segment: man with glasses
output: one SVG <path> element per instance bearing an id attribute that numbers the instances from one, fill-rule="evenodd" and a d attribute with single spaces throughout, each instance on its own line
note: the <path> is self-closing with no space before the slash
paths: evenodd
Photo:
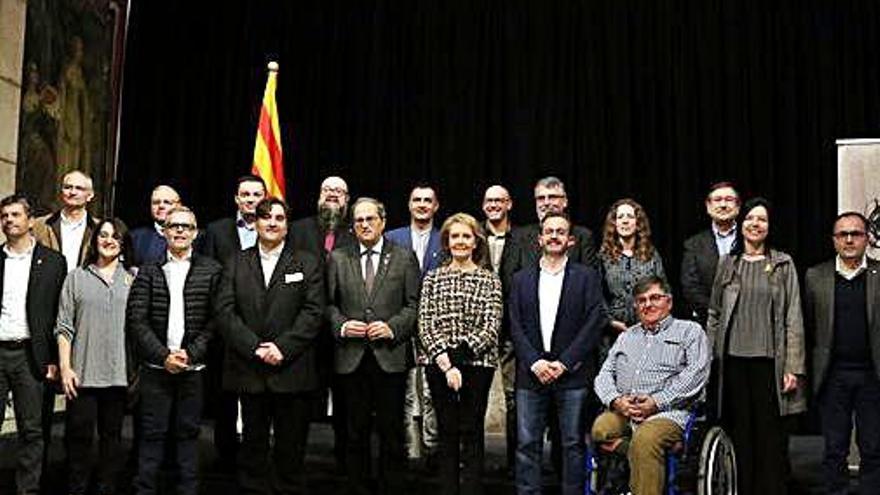
<path id="1" fill-rule="evenodd" d="M 61 209 L 53 213 L 37 218 L 34 222 L 33 233 L 38 243 L 62 253 L 66 259 L 68 273 L 82 264 L 88 255 L 89 243 L 93 230 L 98 223 L 98 219 L 88 214 L 87 207 L 94 197 L 93 182 L 89 175 L 77 170 L 66 173 L 62 178 L 59 196 L 62 205 Z"/>
<path id="2" fill-rule="evenodd" d="M 543 440 L 551 412 L 557 416 L 561 440 L 562 468 L 562 495 L 578 495 L 584 493 L 584 436 L 586 419 L 593 416 L 585 411 L 589 389 L 595 371 L 595 351 L 602 329 L 607 324 L 603 309 L 601 279 L 595 270 L 569 259 L 566 252 L 576 243 L 570 233 L 571 223 L 562 213 L 548 213 L 542 220 L 539 242 L 543 252 L 538 267 L 521 270 L 514 277 L 509 300 L 510 330 L 516 352 L 517 370 L 516 382 L 517 424 L 516 478 L 517 492 L 522 495 L 541 495 Z"/>
<path id="3" fill-rule="evenodd" d="M 686 307 L 686 314 L 705 327 L 708 316 L 708 306 L 716 269 L 720 257 L 729 254 L 736 237 L 736 220 L 740 207 L 740 196 L 731 182 L 718 182 L 710 187 L 705 200 L 705 208 L 712 221 L 710 228 L 693 235 L 684 242 L 684 251 L 681 268 L 681 288 Z"/>
<path id="4" fill-rule="evenodd" d="M 630 490 L 640 495 L 662 495 L 665 482 L 665 451 L 682 438 L 691 406 L 699 399 L 709 377 L 711 352 L 706 334 L 696 322 L 671 317 L 672 295 L 668 285 L 661 277 L 651 276 L 638 282 L 633 291 L 639 323 L 618 336 L 594 382 L 594 389 L 600 400 L 608 409 L 597 418 L 592 427 L 592 438 L 603 451 L 627 456 L 630 467 Z"/>
<path id="5" fill-rule="evenodd" d="M 162 263 L 166 260 L 167 240 L 163 227 L 169 212 L 181 204 L 180 197 L 176 190 L 167 185 L 159 185 L 152 190 L 150 198 L 150 212 L 153 224 L 131 230 L 132 245 L 134 266 L 138 267 L 147 263 Z"/>
<path id="6" fill-rule="evenodd" d="M 519 228 L 514 233 L 514 237 L 522 248 L 523 265 L 536 265 L 542 254 L 542 249 L 539 242 L 541 228 L 540 223 L 548 213 L 567 213 L 568 199 L 564 183 L 558 177 L 548 176 L 537 181 L 534 189 L 535 207 L 538 223 Z M 571 228 L 574 244 L 569 251 L 569 258 L 578 263 L 591 267 L 596 268 L 598 261 L 592 233 L 589 229 L 576 225 Z"/>
<path id="7" fill-rule="evenodd" d="M 847 493 L 850 485 L 847 463 L 854 418 L 856 441 L 860 455 L 859 478 L 859 494 L 875 493 L 880 485 L 880 420 L 880 374 L 880 319 L 872 308 L 880 298 L 880 263 L 866 256 L 868 241 L 868 222 L 862 214 L 850 211 L 839 214 L 834 222 L 832 239 L 837 256 L 811 268 L 806 272 L 805 295 L 805 325 L 814 343 L 812 365 L 813 391 L 818 402 L 825 445 L 823 466 L 828 493 Z"/>
<path id="8" fill-rule="evenodd" d="M 336 342 L 335 371 L 346 401 L 348 443 L 346 464 L 351 494 L 370 494 L 371 423 L 375 423 L 380 443 L 379 494 L 404 494 L 406 459 L 404 448 L 404 401 L 408 371 L 411 361 L 407 355 L 408 345 L 416 329 L 420 281 L 418 262 L 412 251 L 383 239 L 385 220 L 385 206 L 371 198 L 360 198 L 353 204 L 353 227 L 359 244 L 332 252 L 328 266 L 328 291 L 330 298 L 327 310 L 332 334 Z"/>
<path id="9" fill-rule="evenodd" d="M 208 342 L 211 338 L 213 311 L 222 271 L 220 264 L 208 257 L 193 253 L 192 244 L 198 230 L 196 216 L 189 208 L 178 206 L 167 212 L 163 226 L 167 247 L 164 261 L 142 265 L 130 291 L 127 306 L 127 330 L 136 342 L 140 367 L 141 433 L 135 489 L 138 495 L 158 493 L 158 476 L 165 452 L 165 441 L 172 433 L 179 477 L 176 490 L 183 495 L 197 494 L 198 454 L 197 448 L 203 399 L 201 372 L 204 368 Z"/>

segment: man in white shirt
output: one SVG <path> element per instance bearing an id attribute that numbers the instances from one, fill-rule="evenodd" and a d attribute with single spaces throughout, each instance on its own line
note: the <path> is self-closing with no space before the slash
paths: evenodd
<path id="1" fill-rule="evenodd" d="M 168 212 L 163 228 L 168 248 L 163 261 L 142 265 L 129 294 L 127 310 L 127 328 L 136 338 L 140 363 L 141 420 L 142 435 L 140 441 L 137 476 L 135 482 L 136 494 L 157 494 L 158 471 L 164 457 L 166 437 L 173 432 L 179 472 L 178 493 L 185 495 L 196 495 L 198 466 L 197 445 L 203 398 L 201 371 L 204 367 L 207 345 L 211 337 L 214 304 L 221 277 L 221 266 L 213 259 L 193 253 L 192 244 L 198 230 L 195 214 L 188 208 L 180 206 Z"/>
<path id="2" fill-rule="evenodd" d="M 94 198 L 93 182 L 90 176 L 78 170 L 74 170 L 64 175 L 61 180 L 59 198 L 62 205 L 62 209 L 38 218 L 34 221 L 33 232 L 34 236 L 38 242 L 51 249 L 61 252 L 66 259 L 68 272 L 80 266 L 88 255 L 89 240 L 93 231 L 99 220 L 91 215 L 87 210 L 88 205 Z"/>
<path id="3" fill-rule="evenodd" d="M 48 414 L 51 419 L 52 403 L 44 404 L 44 381 L 56 379 L 57 353 L 53 333 L 60 291 L 66 272 L 64 259 L 62 255 L 35 242 L 30 233 L 33 223 L 29 203 L 23 195 L 13 195 L 0 200 L 0 221 L 7 240 L 0 250 L 0 275 L 2 300 L 0 300 L 0 418 L 5 415 L 6 397 L 11 390 L 13 397 L 18 440 L 15 456 L 17 460 L 16 476 L 17 494 L 39 494 L 44 452 L 43 417 Z"/>

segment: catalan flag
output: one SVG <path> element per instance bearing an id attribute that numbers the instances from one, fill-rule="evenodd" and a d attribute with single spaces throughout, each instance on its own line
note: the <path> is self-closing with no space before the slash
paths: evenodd
<path id="1" fill-rule="evenodd" d="M 279 65 L 273 61 L 268 64 L 269 72 L 262 103 L 253 157 L 252 173 L 262 178 L 266 184 L 268 196 L 285 199 L 285 184 L 283 158 L 278 115 L 275 95 Z"/>

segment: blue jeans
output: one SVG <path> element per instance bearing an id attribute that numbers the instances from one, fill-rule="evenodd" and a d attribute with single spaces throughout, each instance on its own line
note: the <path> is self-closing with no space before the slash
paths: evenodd
<path id="1" fill-rule="evenodd" d="M 541 495 L 541 469 L 544 435 L 548 422 L 548 412 L 551 404 L 555 404 L 561 437 L 562 455 L 562 478 L 561 494 L 566 495 L 582 494 L 584 490 L 584 453 L 585 417 L 584 408 L 588 392 L 588 388 L 556 389 L 551 387 L 537 390 L 516 389 L 517 419 L 516 486 L 518 495 Z"/>

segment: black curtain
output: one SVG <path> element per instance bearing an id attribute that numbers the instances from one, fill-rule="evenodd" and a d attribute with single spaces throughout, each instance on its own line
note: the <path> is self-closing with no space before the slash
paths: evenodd
<path id="1" fill-rule="evenodd" d="M 709 224 L 702 203 L 708 184 L 725 178 L 737 182 L 745 195 L 766 195 L 777 207 L 771 228 L 777 245 L 793 254 L 801 269 L 832 254 L 828 233 L 836 208 L 836 138 L 877 136 L 880 111 L 880 5 L 875 1 L 633 1 L 435 0 L 164 2 L 133 0 L 126 58 L 116 212 L 134 224 L 148 221 L 148 190 L 160 181 L 177 186 L 203 222 L 231 214 L 233 179 L 249 170 L 268 59 L 281 62 L 278 93 L 289 196 L 296 217 L 313 212 L 320 179 L 331 173 L 347 178 L 353 196 L 370 195 L 386 201 L 390 227 L 407 223 L 406 198 L 411 184 L 424 180 L 438 185 L 444 215 L 461 210 L 478 213 L 483 188 L 499 181 L 514 194 L 516 222 L 534 222 L 531 188 L 536 178 L 554 173 L 568 184 L 571 213 L 576 220 L 598 231 L 609 203 L 629 195 L 642 203 L 650 214 L 654 234 L 673 281 L 677 281 L 682 239 Z"/>

